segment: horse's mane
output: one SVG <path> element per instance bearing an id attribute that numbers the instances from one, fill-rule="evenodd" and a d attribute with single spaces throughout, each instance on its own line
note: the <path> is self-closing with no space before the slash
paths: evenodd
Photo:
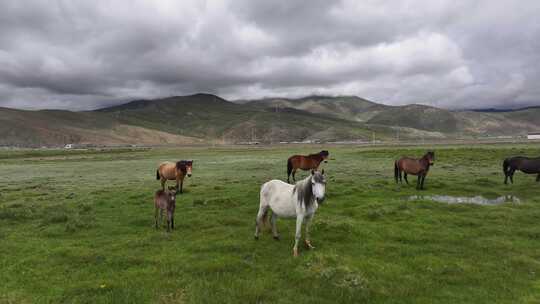
<path id="1" fill-rule="evenodd" d="M 177 169 L 182 171 L 185 174 L 187 171 L 186 166 L 188 163 L 189 162 L 185 160 L 181 160 L 176 163 L 176 167 Z"/>
<path id="2" fill-rule="evenodd" d="M 293 195 L 296 191 L 298 201 L 301 203 L 304 203 L 304 205 L 307 209 L 313 202 L 313 193 L 311 180 L 313 175 L 309 175 L 308 177 L 296 183 L 293 189 Z"/>
<path id="3" fill-rule="evenodd" d="M 304 203 L 304 205 L 307 209 L 313 202 L 313 189 L 311 189 L 311 179 L 311 175 L 298 182 L 294 186 L 293 190 L 293 194 L 296 192 L 297 197 L 300 204 Z"/>
<path id="4" fill-rule="evenodd" d="M 306 157 L 310 157 L 315 158 L 313 157 L 322 158 L 324 156 L 328 156 L 328 151 L 324 150 L 321 151 L 317 153 L 310 154 Z"/>
<path id="5" fill-rule="evenodd" d="M 429 151 L 423 155 L 421 159 L 420 157 L 420 160 L 425 160 L 429 158 L 430 155 L 433 160 L 435 156 L 435 155 L 433 151 Z"/>

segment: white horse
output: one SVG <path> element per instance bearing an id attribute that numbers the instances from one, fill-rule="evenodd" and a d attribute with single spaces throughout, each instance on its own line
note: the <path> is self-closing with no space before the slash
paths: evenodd
<path id="1" fill-rule="evenodd" d="M 279 239 L 279 235 L 277 231 L 276 223 L 277 217 L 291 218 L 296 217 L 296 228 L 295 243 L 293 249 L 294 256 L 298 256 L 298 243 L 301 237 L 301 232 L 302 222 L 306 220 L 305 231 L 306 235 L 305 244 L 309 250 L 314 248 L 311 244 L 309 231 L 311 221 L 319 205 L 323 202 L 325 195 L 326 179 L 323 172 L 311 171 L 311 175 L 293 185 L 291 185 L 280 180 L 272 180 L 262 185 L 260 195 L 260 206 L 256 221 L 255 239 L 257 239 L 267 216 L 268 210 L 272 210 L 271 224 L 272 226 L 272 233 L 275 239 Z"/>

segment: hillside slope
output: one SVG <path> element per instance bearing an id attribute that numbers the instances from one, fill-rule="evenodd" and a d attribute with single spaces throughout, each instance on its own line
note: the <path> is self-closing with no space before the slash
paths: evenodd
<path id="1" fill-rule="evenodd" d="M 189 96 L 180 96 L 150 101 L 137 101 L 111 108 L 103 109 L 98 111 L 122 123 L 170 132 L 176 134 L 184 134 L 200 138 L 217 138 L 226 142 L 257 141 L 271 142 L 284 141 L 296 141 L 310 139 L 316 134 L 325 135 L 318 140 L 333 140 L 367 138 L 372 135 L 369 127 L 363 124 L 338 118 L 291 108 L 284 108 L 278 111 L 267 107 L 260 107 L 249 104 L 240 105 L 209 94 L 197 94 Z"/>
<path id="2" fill-rule="evenodd" d="M 246 104 L 260 107 L 279 108 L 292 108 L 318 114 L 336 117 L 353 121 L 366 122 L 374 115 L 388 107 L 359 97 L 353 96 L 332 97 L 324 96 L 309 96 L 297 99 L 279 98 L 271 98 L 251 101 Z"/>
<path id="3" fill-rule="evenodd" d="M 193 143 L 200 142 L 199 139 L 187 137 L 151 129 L 120 123 L 107 116 L 92 112 L 76 112 L 52 110 L 34 111 L 28 111 L 0 108 L 0 146 L 36 147 L 45 146 L 62 146 L 69 143 L 104 145 L 121 145 L 132 144 L 153 145 Z"/>
<path id="4" fill-rule="evenodd" d="M 295 99 L 273 98 L 251 101 L 248 104 L 269 108 L 286 107 L 303 110 L 323 115 L 342 118 L 347 120 L 364 122 L 368 127 L 383 126 L 394 128 L 402 128 L 412 137 L 418 135 L 416 131 L 431 132 L 433 136 L 448 136 L 465 135 L 472 136 L 523 135 L 530 131 L 540 130 L 540 108 L 534 107 L 520 110 L 499 112 L 489 111 L 453 111 L 429 106 L 413 104 L 402 106 L 389 106 L 375 103 L 359 97 L 336 97 L 310 96 L 310 97 Z"/>
<path id="5" fill-rule="evenodd" d="M 400 138 L 418 139 L 423 138 L 452 138 L 463 136 L 523 135 L 528 132 L 540 130 L 540 108 L 530 108 L 514 111 L 495 112 L 465 111 L 453 111 L 422 105 L 390 106 L 378 104 L 358 97 L 335 97 L 313 96 L 297 99 L 275 98 L 251 101 L 242 104 L 230 102 L 212 94 L 197 94 L 188 96 L 180 96 L 151 100 L 137 100 L 121 105 L 93 111 L 79 112 L 52 110 L 30 111 L 0 108 L 0 146 L 62 146 L 68 143 L 104 145 L 177 145 L 215 142 L 232 143 L 255 141 L 268 143 L 312 140 L 325 142 L 351 140 L 392 139 L 399 133 Z"/>
<path id="6" fill-rule="evenodd" d="M 196 94 L 188 96 L 181 96 L 152 100 L 138 100 L 125 104 L 93 111 L 81 112 L 50 110 L 30 111 L 0 108 L 0 146 L 62 146 L 69 143 L 104 145 L 122 145 L 131 144 L 146 145 L 189 144 L 221 141 L 227 143 L 234 143 L 251 141 L 270 142 L 316 140 L 327 141 L 369 139 L 375 130 L 380 138 L 392 133 L 391 128 L 386 127 L 373 129 L 364 124 L 335 117 L 289 108 L 284 108 L 277 112 L 271 109 L 249 105 L 239 105 L 210 94 Z"/>

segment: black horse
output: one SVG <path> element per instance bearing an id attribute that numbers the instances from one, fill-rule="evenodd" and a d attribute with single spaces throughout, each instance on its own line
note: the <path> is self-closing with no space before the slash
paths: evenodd
<path id="1" fill-rule="evenodd" d="M 540 181 L 540 158 L 529 158 L 521 156 L 514 157 L 508 158 L 503 161 L 503 171 L 505 175 L 504 183 L 507 184 L 508 177 L 513 184 L 513 176 L 516 170 L 519 170 L 527 174 L 538 174 L 536 181 Z"/>

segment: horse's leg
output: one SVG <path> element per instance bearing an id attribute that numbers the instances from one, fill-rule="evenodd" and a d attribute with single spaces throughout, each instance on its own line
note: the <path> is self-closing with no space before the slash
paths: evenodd
<path id="1" fill-rule="evenodd" d="M 297 182 L 296 181 L 295 178 L 295 174 L 297 170 L 298 169 L 293 169 L 292 174 L 293 179 L 293 183 Z"/>
<path id="2" fill-rule="evenodd" d="M 515 169 L 511 169 L 509 173 L 510 180 L 513 185 L 513 176 L 515 172 Z"/>
<path id="3" fill-rule="evenodd" d="M 167 227 L 167 232 L 170 232 L 170 220 L 169 213 L 168 211 L 166 217 Z"/>
<path id="4" fill-rule="evenodd" d="M 180 183 L 180 192 L 182 195 L 183 191 L 183 178 Z"/>
<path id="5" fill-rule="evenodd" d="M 313 216 L 313 214 L 309 215 L 311 216 L 306 217 L 305 232 L 306 236 L 305 237 L 305 244 L 308 249 L 313 249 L 316 247 L 312 246 L 310 239 L 310 228 Z"/>
<path id="6" fill-rule="evenodd" d="M 164 192 L 165 188 L 165 184 L 167 179 L 163 177 L 161 179 L 161 183 L 162 189 Z"/>
<path id="7" fill-rule="evenodd" d="M 174 230 L 174 215 L 171 211 L 171 229 Z"/>
<path id="8" fill-rule="evenodd" d="M 277 230 L 277 224 L 276 224 L 278 216 L 273 212 L 272 213 L 271 222 L 273 237 L 274 239 L 279 240 L 279 234 Z"/>
<path id="9" fill-rule="evenodd" d="M 295 243 L 293 249 L 293 254 L 296 258 L 298 255 L 298 243 L 301 237 L 301 230 L 302 224 L 304 217 L 304 215 L 297 215 L 296 224 Z"/>
<path id="10" fill-rule="evenodd" d="M 163 209 L 160 209 L 159 222 L 160 226 L 162 225 L 163 221 Z"/>
<path id="11" fill-rule="evenodd" d="M 421 189 L 424 190 L 424 185 L 426 174 L 423 174 L 422 177 L 421 185 Z"/>
<path id="12" fill-rule="evenodd" d="M 169 232 L 171 231 L 172 221 L 172 211 L 171 213 L 168 209 L 167 211 L 167 231 Z"/>
<path id="13" fill-rule="evenodd" d="M 160 209 L 156 207 L 155 210 L 155 228 L 158 229 L 158 211 L 159 213 L 158 209 Z"/>
<path id="14" fill-rule="evenodd" d="M 261 206 L 257 215 L 256 220 L 256 228 L 254 237 L 257 239 L 259 238 L 260 231 L 262 230 L 263 220 L 266 214 L 268 206 L 263 207 Z"/>
<path id="15" fill-rule="evenodd" d="M 405 171 L 403 176 L 408 186 L 409 183 L 407 178 L 407 174 Z"/>
<path id="16" fill-rule="evenodd" d="M 177 175 L 176 180 L 176 190 L 179 190 L 179 187 L 180 179 Z M 182 193 L 181 189 L 180 192 L 181 193 Z"/>
<path id="17" fill-rule="evenodd" d="M 506 185 L 508 180 L 508 173 L 505 172 L 504 174 L 505 174 L 504 184 Z"/>
<path id="18" fill-rule="evenodd" d="M 421 180 L 422 176 L 423 175 L 419 174 L 417 180 L 416 190 L 419 190 L 420 188 Z"/>

